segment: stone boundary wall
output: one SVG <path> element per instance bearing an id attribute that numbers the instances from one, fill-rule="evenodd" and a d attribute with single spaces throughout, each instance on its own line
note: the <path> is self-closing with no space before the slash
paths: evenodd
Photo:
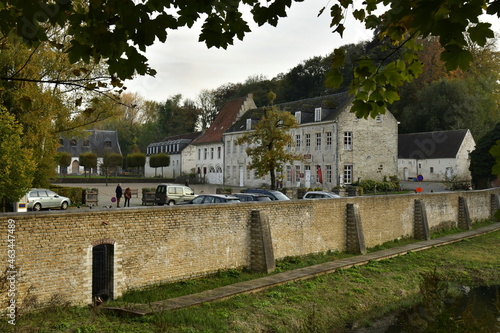
<path id="1" fill-rule="evenodd" d="M 0 268 L 6 277 L 13 276 L 16 303 L 19 307 L 28 294 L 35 295 L 43 302 L 56 295 L 76 305 L 92 304 L 93 262 L 93 246 L 110 243 L 113 247 L 112 285 L 114 298 L 127 290 L 144 287 L 153 284 L 197 277 L 231 268 L 251 267 L 252 245 L 259 242 L 252 241 L 252 214 L 259 212 L 266 222 L 275 259 L 333 250 L 346 251 L 346 217 L 348 204 L 356 204 L 366 247 L 372 247 L 394 239 L 413 236 L 415 199 L 421 200 L 425 207 L 429 230 L 457 226 L 459 197 L 466 198 L 472 222 L 491 218 L 493 198 L 496 206 L 500 188 L 480 191 L 350 197 L 328 200 L 295 200 L 284 202 L 245 203 L 237 204 L 137 207 L 104 210 L 92 209 L 0 214 Z M 8 293 L 9 283 L 0 291 L 5 305 L 12 298 Z M 14 269 L 9 267 L 10 250 L 15 250 Z M 14 242 L 7 242 L 9 226 L 13 226 Z"/>

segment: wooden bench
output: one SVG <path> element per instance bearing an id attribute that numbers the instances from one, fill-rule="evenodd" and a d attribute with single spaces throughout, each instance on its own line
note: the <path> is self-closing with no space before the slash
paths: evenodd
<path id="1" fill-rule="evenodd" d="M 131 195 L 132 197 L 136 196 L 134 197 L 138 198 L 138 193 L 139 193 L 138 189 L 131 189 Z"/>

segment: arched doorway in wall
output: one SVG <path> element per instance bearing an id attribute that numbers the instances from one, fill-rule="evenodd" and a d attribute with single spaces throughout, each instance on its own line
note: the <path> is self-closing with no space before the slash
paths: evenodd
<path id="1" fill-rule="evenodd" d="M 208 183 L 212 184 L 216 184 L 216 179 L 215 168 L 212 166 L 209 167 L 208 179 Z"/>
<path id="2" fill-rule="evenodd" d="M 74 160 L 71 165 L 71 173 L 74 174 L 78 174 L 79 172 L 79 162 L 78 160 Z"/>
<path id="3" fill-rule="evenodd" d="M 222 168 L 220 166 L 216 166 L 217 184 L 223 184 L 223 175 Z"/>
<path id="4" fill-rule="evenodd" d="M 114 244 L 104 243 L 93 246 L 92 252 L 92 299 L 97 303 L 101 303 L 113 299 L 114 289 Z"/>

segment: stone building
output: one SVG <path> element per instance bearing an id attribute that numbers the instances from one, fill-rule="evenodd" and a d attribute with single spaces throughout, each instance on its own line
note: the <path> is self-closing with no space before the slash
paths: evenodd
<path id="1" fill-rule="evenodd" d="M 144 169 L 145 177 L 152 177 L 159 176 L 167 178 L 175 178 L 184 174 L 194 173 L 196 166 L 196 159 L 195 150 L 191 143 L 194 140 L 200 136 L 200 132 L 186 134 L 168 137 L 160 142 L 152 143 L 147 147 L 146 156 L 146 164 Z M 170 165 L 159 169 L 150 167 L 150 156 L 161 153 L 165 153 L 170 156 Z"/>
<path id="2" fill-rule="evenodd" d="M 360 119 L 350 112 L 351 99 L 346 92 L 276 105 L 284 112 L 289 112 L 296 116 L 299 127 L 291 130 L 291 135 L 296 145 L 288 148 L 303 156 L 303 160 L 284 166 L 280 184 L 284 187 L 319 187 L 329 190 L 336 186 L 343 186 L 354 183 L 361 179 L 383 180 L 384 176 L 393 176 L 397 174 L 397 150 L 398 128 L 397 121 L 389 111 L 374 118 Z M 270 177 L 256 178 L 254 170 L 247 168 L 248 157 L 243 146 L 236 146 L 236 140 L 245 133 L 251 130 L 263 113 L 262 109 L 254 109 L 247 112 L 230 128 L 224 133 L 225 151 L 225 184 L 229 185 L 249 187 L 269 186 Z"/>
<path id="3" fill-rule="evenodd" d="M 223 184 L 224 152 L 224 148 L 223 134 L 236 120 L 248 110 L 257 108 L 253 100 L 253 94 L 226 102 L 211 125 L 202 135 L 192 142 L 196 153 L 196 172 L 198 177 L 207 183 L 214 184 Z"/>
<path id="4" fill-rule="evenodd" d="M 461 130 L 439 131 L 419 133 L 400 134 L 398 140 L 398 174 L 400 178 L 405 180 L 418 178 L 419 180 L 430 181 L 471 181 L 471 175 L 469 169 L 470 162 L 469 155 L 475 148 L 475 142 L 472 135 L 468 129 Z"/>
<path id="5" fill-rule="evenodd" d="M 97 170 L 93 170 L 98 174 L 100 173 L 100 166 L 106 153 L 113 153 L 122 154 L 118 138 L 118 135 L 116 131 L 106 130 L 85 130 L 83 137 L 60 137 L 60 146 L 57 151 L 70 153 L 72 157 L 70 166 L 64 169 L 59 166 L 57 172 L 60 174 L 70 174 L 79 175 L 84 173 L 84 167 L 80 166 L 79 157 L 81 153 L 92 152 L 97 155 Z"/>

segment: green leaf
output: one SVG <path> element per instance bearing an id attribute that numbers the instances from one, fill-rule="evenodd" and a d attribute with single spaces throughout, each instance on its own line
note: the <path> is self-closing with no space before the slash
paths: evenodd
<path id="1" fill-rule="evenodd" d="M 352 104 L 351 111 L 355 113 L 356 117 L 360 118 L 364 118 L 366 119 L 369 115 L 372 109 L 372 108 L 371 104 L 358 99 L 355 99 Z"/>
<path id="2" fill-rule="evenodd" d="M 380 114 L 385 114 L 386 110 L 385 103 L 384 103 L 380 101 L 376 102 L 370 102 L 371 108 L 370 116 L 373 118 Z"/>
<path id="3" fill-rule="evenodd" d="M 450 71 L 459 68 L 459 67 L 464 70 L 468 69 L 473 58 L 472 54 L 467 50 L 465 50 L 454 44 L 446 46 L 444 51 L 441 54 L 441 60 L 445 62 L 446 69 Z"/>
<path id="4" fill-rule="evenodd" d="M 477 25 L 473 26 L 471 26 L 468 30 L 469 35 L 472 41 L 476 42 L 478 45 L 483 46 L 486 44 L 488 38 L 494 38 L 494 34 L 492 30 L 491 29 L 491 24 L 489 23 L 478 23 Z"/>
<path id="5" fill-rule="evenodd" d="M 398 92 L 395 88 L 391 87 L 387 87 L 385 93 L 384 92 L 384 97 L 385 101 L 389 104 L 391 104 L 396 101 L 399 101 L 400 99 L 399 93 Z"/>
<path id="6" fill-rule="evenodd" d="M 373 91 L 376 89 L 377 85 L 375 81 L 375 79 L 366 79 L 363 83 L 362 85 L 363 89 L 361 90 L 369 92 L 372 91 Z"/>
<path id="7" fill-rule="evenodd" d="M 368 29 L 374 29 L 380 26 L 381 22 L 381 18 L 378 16 L 374 15 L 370 15 L 366 17 L 365 22 L 365 27 Z"/>
<path id="8" fill-rule="evenodd" d="M 353 17 L 358 20 L 360 21 L 364 21 L 366 14 L 364 10 L 360 9 L 359 10 L 355 10 L 353 13 Z"/>
<path id="9" fill-rule="evenodd" d="M 339 88 L 343 81 L 343 77 L 339 69 L 337 68 L 332 68 L 326 73 L 325 78 L 325 84 L 327 87 L 338 88 Z"/>

